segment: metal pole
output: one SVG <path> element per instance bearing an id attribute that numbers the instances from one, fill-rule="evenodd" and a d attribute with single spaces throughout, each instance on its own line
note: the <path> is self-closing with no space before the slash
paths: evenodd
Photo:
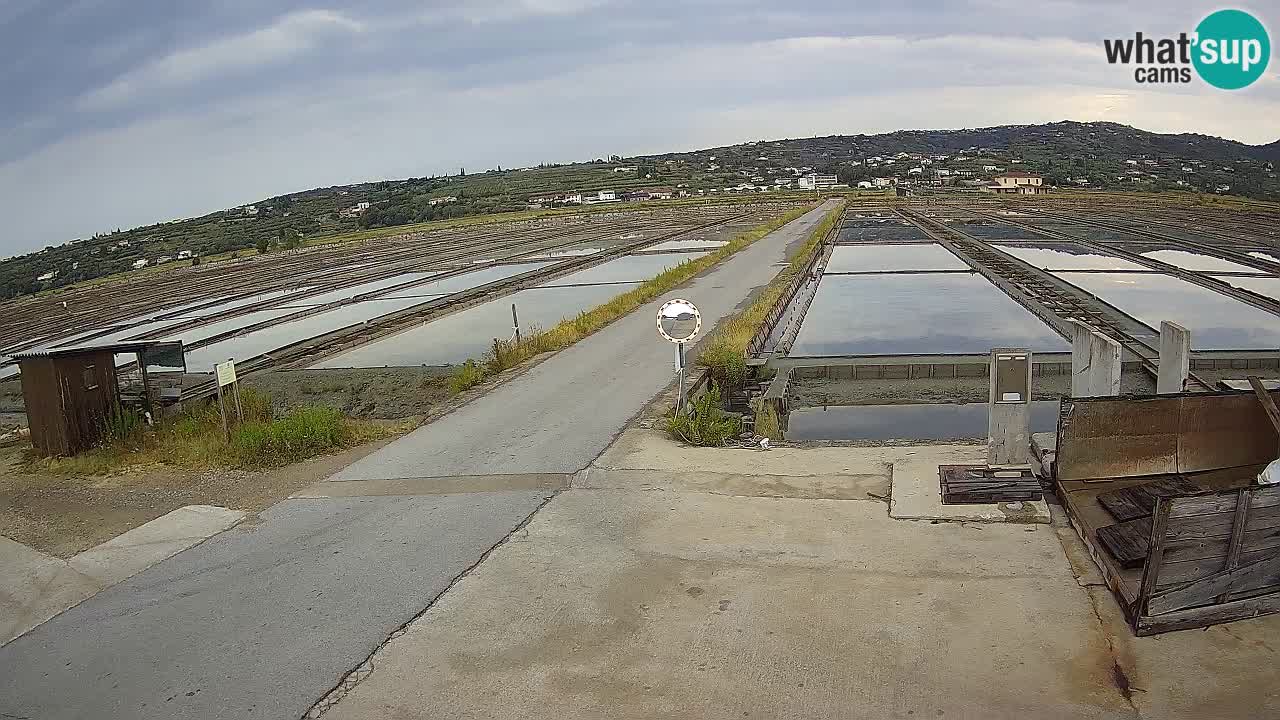
<path id="1" fill-rule="evenodd" d="M 514 339 L 518 344 L 521 340 L 520 328 L 518 320 L 516 304 L 512 303 L 511 307 L 514 331 Z"/>
<path id="2" fill-rule="evenodd" d="M 676 343 L 677 349 L 678 390 L 677 414 L 681 411 L 685 402 L 685 365 L 684 350 L 685 344 L 682 342 Z"/>

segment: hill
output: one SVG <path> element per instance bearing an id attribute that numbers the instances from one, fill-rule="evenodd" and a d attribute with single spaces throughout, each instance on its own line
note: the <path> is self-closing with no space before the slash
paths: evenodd
<path id="1" fill-rule="evenodd" d="M 911 182 L 929 177 L 933 183 L 975 183 L 1009 165 L 1045 173 L 1054 185 L 1109 189 L 1218 192 L 1280 201 L 1274 163 L 1280 160 L 1280 141 L 1257 146 L 1200 134 L 1158 134 L 1114 123 L 1060 122 L 1041 125 L 1016 125 L 960 130 L 906 130 L 874 135 L 849 135 L 762 141 L 689 152 L 601 159 L 586 163 L 430 177 L 321 188 L 279 196 L 200 217 L 105 233 L 0 262 L 0 298 L 9 298 L 146 266 L 252 248 L 262 251 L 363 229 L 523 209 L 540 194 L 577 190 L 625 190 L 661 186 L 693 194 L 744 186 L 783 186 L 808 171 L 836 174 L 849 185 L 881 176 Z M 910 173 L 929 159 L 929 173 Z"/>

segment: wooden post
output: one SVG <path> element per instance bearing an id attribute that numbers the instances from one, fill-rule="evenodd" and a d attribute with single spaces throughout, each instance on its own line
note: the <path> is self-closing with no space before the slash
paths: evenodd
<path id="1" fill-rule="evenodd" d="M 516 304 L 512 303 L 511 307 L 515 342 L 518 343 L 521 341 L 521 337 L 520 326 L 518 320 Z"/>
<path id="2" fill-rule="evenodd" d="M 238 422 L 243 422 L 243 415 L 238 378 L 237 380 L 233 385 L 233 395 L 237 414 Z"/>
<path id="3" fill-rule="evenodd" d="M 1190 332 L 1181 326 L 1171 322 L 1163 321 L 1160 328 L 1159 361 L 1157 376 L 1157 394 L 1179 393 L 1184 391 L 1189 372 L 1190 348 Z"/>
<path id="4" fill-rule="evenodd" d="M 217 397 L 220 413 L 221 423 L 224 437 L 229 443 L 230 439 L 230 432 L 226 412 L 223 389 L 222 385 L 218 383 L 217 390 Z"/>

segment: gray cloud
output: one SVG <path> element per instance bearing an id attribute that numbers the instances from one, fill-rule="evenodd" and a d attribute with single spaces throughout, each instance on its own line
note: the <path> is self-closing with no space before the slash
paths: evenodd
<path id="1" fill-rule="evenodd" d="M 1280 99 L 1274 61 L 1267 78 L 1245 92 L 1223 93 L 1200 85 L 1143 87 L 1102 58 L 1102 37 L 1186 30 L 1211 7 L 1183 1 L 1162 4 L 1159 12 L 1114 2 L 934 2 L 871 4 L 842 2 L 541 0 L 467 2 L 231 0 L 194 4 L 149 0 L 81 0 L 50 11 L 45 3 L 0 0 L 0 123 L 0 189 L 9 222 L 0 237 L 0 256 L 109 229 L 203 212 L 318 185 L 480 168 L 700 147 L 760 138 L 1077 119 L 1108 119 L 1160 131 L 1198 131 L 1254 142 L 1271 142 Z"/>

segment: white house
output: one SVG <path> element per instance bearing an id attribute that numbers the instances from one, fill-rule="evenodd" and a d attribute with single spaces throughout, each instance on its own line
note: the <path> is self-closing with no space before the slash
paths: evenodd
<path id="1" fill-rule="evenodd" d="M 50 271 L 40 275 L 35 279 L 42 282 L 51 280 L 55 278 L 58 274 L 56 270 Z"/>
<path id="2" fill-rule="evenodd" d="M 798 179 L 798 188 L 812 190 L 827 189 L 831 188 L 838 183 L 838 179 L 836 175 L 810 173 Z"/>
<path id="3" fill-rule="evenodd" d="M 908 175 L 923 175 L 923 167 L 913 167 L 908 169 Z"/>
<path id="4" fill-rule="evenodd" d="M 857 183 L 857 187 L 861 189 L 868 189 L 873 187 L 872 182 L 864 180 Z"/>
<path id="5" fill-rule="evenodd" d="M 1009 171 L 993 177 L 993 182 L 985 186 L 986 191 L 1001 194 L 1039 194 L 1046 193 L 1048 189 L 1043 186 L 1043 175 L 1021 171 Z"/>
<path id="6" fill-rule="evenodd" d="M 981 169 L 985 172 L 993 172 L 1001 170 L 997 165 L 983 165 Z"/>
<path id="7" fill-rule="evenodd" d="M 179 260 L 190 259 L 194 257 L 194 252 L 190 250 L 182 250 L 177 253 L 177 259 Z"/>
<path id="8" fill-rule="evenodd" d="M 888 187 L 893 183 L 891 178 L 883 177 L 877 177 L 872 180 L 874 186 L 879 188 Z"/>
<path id="9" fill-rule="evenodd" d="M 147 266 L 149 262 L 146 258 L 135 260 L 132 265 L 133 269 L 140 269 Z"/>
<path id="10" fill-rule="evenodd" d="M 456 196 L 444 196 L 442 197 L 431 198 L 427 201 L 429 206 L 435 206 L 443 204 L 456 203 L 458 199 Z"/>

